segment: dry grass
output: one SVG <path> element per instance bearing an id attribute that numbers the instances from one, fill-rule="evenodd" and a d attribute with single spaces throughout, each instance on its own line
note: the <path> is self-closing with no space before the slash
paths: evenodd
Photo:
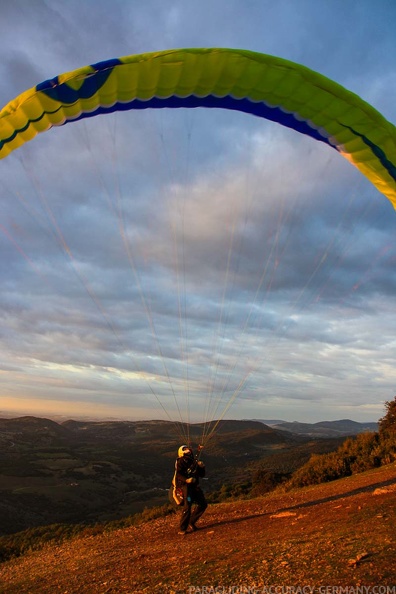
<path id="1" fill-rule="evenodd" d="M 392 465 L 323 485 L 298 490 L 285 494 L 273 494 L 253 500 L 210 506 L 202 520 L 202 530 L 183 536 L 177 536 L 177 517 L 172 516 L 155 520 L 140 526 L 87 538 L 78 538 L 60 546 L 48 548 L 5 563 L 0 566 L 0 593 L 84 594 L 123 593 L 139 594 L 143 592 L 205 594 L 211 592 L 259 592 L 274 585 L 314 588 L 320 594 L 320 586 L 395 586 L 396 538 L 395 514 L 396 488 L 396 464 Z"/>

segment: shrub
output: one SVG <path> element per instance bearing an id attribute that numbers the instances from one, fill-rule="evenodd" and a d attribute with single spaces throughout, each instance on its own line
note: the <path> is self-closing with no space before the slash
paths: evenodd
<path id="1" fill-rule="evenodd" d="M 290 474 L 281 473 L 268 470 L 264 468 L 260 468 L 253 477 L 251 493 L 250 493 L 253 497 L 262 495 L 271 491 L 275 489 L 279 485 L 285 482 L 290 476 Z"/>
<path id="2" fill-rule="evenodd" d="M 374 468 L 386 463 L 387 457 L 385 454 L 386 449 L 381 441 L 378 433 L 367 432 L 360 434 L 354 438 L 349 438 L 334 452 L 320 455 L 314 454 L 307 463 L 294 473 L 287 484 L 287 488 L 292 488 L 327 482 L 348 476 Z"/>

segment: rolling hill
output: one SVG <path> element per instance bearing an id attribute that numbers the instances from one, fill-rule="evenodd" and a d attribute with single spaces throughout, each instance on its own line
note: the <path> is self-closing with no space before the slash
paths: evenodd
<path id="1" fill-rule="evenodd" d="M 148 506 L 160 505 L 167 501 L 167 492 L 173 475 L 174 461 L 179 442 L 174 423 L 159 421 L 131 422 L 109 421 L 101 422 L 67 421 L 60 424 L 48 419 L 32 417 L 22 417 L 14 419 L 0 419 L 0 535 L 20 531 L 30 527 L 63 522 L 73 523 L 112 520 L 133 514 Z M 204 454 L 210 470 L 207 486 L 214 491 L 226 480 L 248 473 L 248 464 L 279 450 L 286 451 L 296 443 L 296 438 L 253 421 L 225 421 L 221 426 Z M 203 425 L 191 425 L 189 429 L 192 442 L 198 445 Z"/>
<path id="2" fill-rule="evenodd" d="M 59 523 L 91 523 L 116 520 L 141 511 L 145 508 L 161 505 L 167 501 L 167 492 L 173 473 L 175 454 L 180 443 L 173 423 L 162 421 L 92 421 L 70 420 L 59 423 L 49 419 L 26 416 L 25 417 L 0 419 L 0 535 L 18 532 L 31 527 Z M 337 449 L 342 439 L 338 434 L 329 439 L 282 430 L 254 420 L 236 421 L 221 421 L 215 435 L 203 452 L 208 471 L 205 486 L 207 492 L 217 492 L 223 485 L 242 484 L 249 485 L 258 471 L 263 469 L 284 476 L 293 472 L 309 459 L 312 453 L 325 453 Z M 199 444 L 203 430 L 201 423 L 188 426 L 192 444 Z"/>

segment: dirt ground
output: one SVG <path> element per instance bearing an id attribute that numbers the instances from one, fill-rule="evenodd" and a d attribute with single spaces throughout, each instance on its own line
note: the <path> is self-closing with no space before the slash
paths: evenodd
<path id="1" fill-rule="evenodd" d="M 0 593 L 82 594 L 123 593 L 254 594 L 362 594 L 396 594 L 396 530 L 395 513 L 396 491 L 396 465 L 392 464 L 369 472 L 326 484 L 284 493 L 273 493 L 260 498 L 210 506 L 201 520 L 199 531 L 181 536 L 177 535 L 178 515 L 156 519 L 140 526 L 73 540 L 56 547 L 52 546 L 0 565 Z"/>

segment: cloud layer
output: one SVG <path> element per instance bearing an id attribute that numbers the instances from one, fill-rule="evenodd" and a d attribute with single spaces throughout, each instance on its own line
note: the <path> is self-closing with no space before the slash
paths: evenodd
<path id="1" fill-rule="evenodd" d="M 394 302 L 396 287 L 394 239 L 396 220 L 391 204 L 333 150 L 275 125 L 246 115 L 205 110 L 117 114 L 77 123 L 43 134 L 1 162 L 0 290 L 1 410 L 47 414 L 209 420 L 220 416 L 310 421 L 350 417 L 356 420 L 376 420 L 383 412 L 383 402 L 393 397 L 395 381 L 396 329 Z M 351 5 L 338 2 L 290 1 L 273 3 L 230 1 L 193 3 L 149 1 L 143 4 L 86 0 L 82 2 L 20 2 L 10 3 L 3 16 L 0 101 L 4 104 L 23 90 L 66 70 L 116 56 L 175 47 L 200 46 L 243 47 L 300 62 L 338 81 L 369 101 L 390 120 L 395 122 L 394 21 L 396 10 L 391 2 L 384 2 L 380 11 L 369 1 Z"/>

